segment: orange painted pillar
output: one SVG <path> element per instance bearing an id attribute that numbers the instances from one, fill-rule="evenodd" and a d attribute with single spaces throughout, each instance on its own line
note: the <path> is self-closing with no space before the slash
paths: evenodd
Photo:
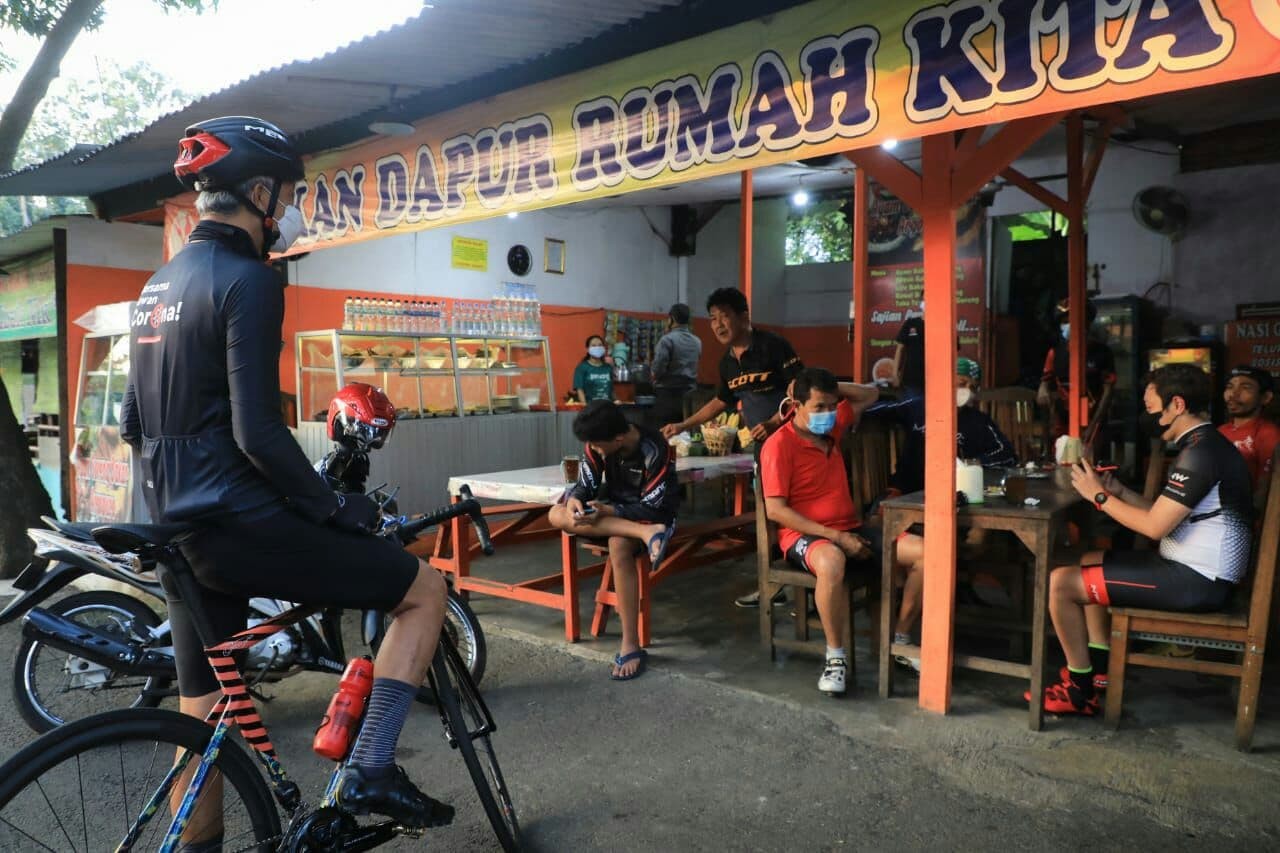
<path id="1" fill-rule="evenodd" d="M 855 169 L 854 184 L 852 242 L 852 296 L 853 318 L 850 322 L 853 330 L 853 382 L 865 382 L 871 379 L 866 370 L 865 360 L 866 334 L 869 324 L 867 313 L 868 253 L 867 243 L 868 227 L 867 221 L 869 182 L 868 175 L 864 169 Z"/>
<path id="2" fill-rule="evenodd" d="M 739 288 L 745 295 L 750 308 L 752 301 L 752 288 L 753 272 L 752 268 L 753 230 L 753 172 L 749 169 L 741 171 L 741 210 L 739 234 L 740 266 Z"/>
<path id="3" fill-rule="evenodd" d="M 1069 435 L 1080 437 L 1087 420 L 1087 400 L 1084 383 L 1087 332 L 1086 293 L 1086 238 L 1084 224 L 1085 189 L 1084 160 L 1084 131 L 1082 114 L 1076 111 L 1066 119 L 1067 140 L 1068 281 L 1070 337 L 1068 342 L 1069 360 Z"/>
<path id="4" fill-rule="evenodd" d="M 953 134 L 945 133 L 923 138 L 922 170 L 925 297 L 928 307 L 925 323 L 925 370 L 927 378 L 925 400 L 925 552 L 919 705 L 925 709 L 941 713 L 949 711 L 954 637 L 957 532 L 955 503 L 957 411 L 955 399 L 955 383 L 957 351 L 955 289 L 956 218 L 952 198 L 951 179 L 955 148 Z"/>

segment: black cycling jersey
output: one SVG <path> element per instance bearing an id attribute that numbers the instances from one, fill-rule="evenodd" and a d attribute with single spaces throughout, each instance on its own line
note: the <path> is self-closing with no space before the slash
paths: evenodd
<path id="1" fill-rule="evenodd" d="M 637 426 L 641 436 L 635 451 L 630 454 L 620 451 L 606 458 L 585 445 L 578 480 L 568 494 L 582 501 L 598 500 L 610 502 L 619 518 L 643 522 L 669 523 L 675 518 L 680 500 L 674 452 L 660 432 L 649 427 Z"/>
<path id="2" fill-rule="evenodd" d="M 907 428 L 907 435 L 900 451 L 895 471 L 890 480 L 890 486 L 905 494 L 923 489 L 925 468 L 924 455 L 925 411 L 924 397 L 911 396 L 899 401 L 881 401 L 863 411 L 863 417 L 892 419 Z M 983 467 L 1005 467 L 1017 464 L 1017 458 L 1011 443 L 990 417 L 972 406 L 962 406 L 957 411 L 957 454 L 960 459 L 976 459 Z"/>
<path id="3" fill-rule="evenodd" d="M 753 328 L 750 344 L 740 357 L 735 357 L 731 349 L 725 351 L 719 365 L 720 382 L 716 397 L 733 409 L 740 401 L 746 425 L 752 427 L 768 420 L 777 414 L 790 382 L 803 369 L 803 365 L 790 344 L 785 338 L 762 329 Z"/>
<path id="4" fill-rule="evenodd" d="M 1161 495 L 1189 508 L 1191 512 L 1178 526 L 1161 540 L 1159 551 L 1161 556 L 1188 566 L 1208 578 L 1239 583 L 1248 569 L 1252 538 L 1252 487 L 1247 464 L 1231 442 L 1209 423 L 1202 423 L 1183 434 L 1176 442 L 1179 454 L 1170 468 Z"/>
<path id="5" fill-rule="evenodd" d="M 131 371 L 121 416 L 123 438 L 140 451 L 145 496 L 155 522 L 171 522 L 237 515 L 246 520 L 265 517 L 287 506 L 305 518 L 317 522 L 327 518 L 337 506 L 337 499 L 319 478 L 284 423 L 280 406 L 279 359 L 284 308 L 283 285 L 277 273 L 260 261 L 247 234 L 239 228 L 206 220 L 199 223 L 182 251 L 152 275 L 140 295 L 131 319 Z"/>

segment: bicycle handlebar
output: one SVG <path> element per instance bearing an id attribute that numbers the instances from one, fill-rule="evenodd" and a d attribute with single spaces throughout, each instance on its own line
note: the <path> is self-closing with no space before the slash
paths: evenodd
<path id="1" fill-rule="evenodd" d="M 411 541 L 417 534 L 426 529 L 464 515 L 469 516 L 477 534 L 482 551 L 487 555 L 492 555 L 495 551 L 486 520 L 483 515 L 481 505 L 473 496 L 468 486 L 463 485 L 459 491 L 460 502 L 441 507 L 431 512 L 401 523 L 395 532 L 403 542 Z"/>

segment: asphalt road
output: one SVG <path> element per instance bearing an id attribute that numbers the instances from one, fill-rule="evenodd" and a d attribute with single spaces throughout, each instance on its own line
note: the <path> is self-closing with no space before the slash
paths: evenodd
<path id="1" fill-rule="evenodd" d="M 877 745 L 841 733 L 820 713 L 765 699 L 706 680 L 670 674 L 656 667 L 638 680 L 622 684 L 609 682 L 604 665 L 557 648 L 491 634 L 484 689 L 500 727 L 494 742 L 512 788 L 529 850 L 917 850 L 1090 848 L 1109 849 L 1258 849 L 1260 836 L 1241 834 L 1240 827 L 1206 827 L 1202 834 L 1173 829 L 1144 816 L 1047 803 L 1019 803 L 1000 783 L 1001 796 L 985 794 L 980 780 L 964 785 L 931 770 L 927 754 Z M 400 760 L 423 789 L 458 806 L 456 822 L 415 842 L 403 841 L 389 849 L 492 850 L 495 846 L 461 760 L 444 746 L 434 709 L 418 707 L 401 740 Z M 308 747 L 335 680 L 310 673 L 276 685 L 263 714 L 287 769 L 313 801 L 319 796 L 328 768 Z M 0 696 L 0 757 L 6 757 L 33 738 L 14 710 L 8 688 Z M 18 633 L 12 625 L 0 631 L 0 661 L 11 662 Z"/>

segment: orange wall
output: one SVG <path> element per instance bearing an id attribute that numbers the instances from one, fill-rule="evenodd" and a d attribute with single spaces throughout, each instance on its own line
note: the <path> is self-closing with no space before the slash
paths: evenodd
<path id="1" fill-rule="evenodd" d="M 68 402 L 74 418 L 82 346 L 87 331 L 75 323 L 76 319 L 99 305 L 135 300 L 152 272 L 147 271 L 100 267 L 87 265 L 69 264 L 67 270 L 66 302 L 67 314 L 67 376 Z"/>

